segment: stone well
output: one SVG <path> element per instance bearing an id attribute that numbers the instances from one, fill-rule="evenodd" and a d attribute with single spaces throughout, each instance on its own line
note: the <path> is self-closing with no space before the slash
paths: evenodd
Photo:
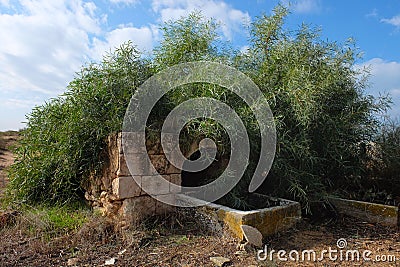
<path id="1" fill-rule="evenodd" d="M 103 215 L 114 219 L 119 222 L 121 227 L 128 226 L 137 221 L 148 216 L 162 214 L 173 211 L 174 207 L 163 203 L 156 200 L 144 192 L 132 176 L 125 161 L 122 142 L 122 133 L 110 135 L 107 139 L 107 146 L 102 155 L 104 161 L 104 165 L 102 169 L 92 174 L 91 177 L 85 187 L 86 191 L 85 198 L 90 202 L 92 206 L 100 210 Z M 181 182 L 181 170 L 170 164 L 163 152 L 160 142 L 146 141 L 147 152 L 152 164 L 160 175 L 165 179 L 180 186 Z M 146 184 L 154 187 L 158 187 L 156 176 L 148 175 L 134 177 L 140 180 L 142 184 Z M 161 195 L 170 193 L 168 188 L 161 187 L 157 191 Z M 188 155 L 197 150 L 197 146 L 195 143 L 189 151 Z M 137 164 L 141 165 L 141 160 L 139 157 Z"/>
<path id="2" fill-rule="evenodd" d="M 178 192 L 173 192 L 171 187 L 160 186 L 159 173 L 165 179 L 172 183 L 186 186 L 182 180 L 182 168 L 177 168 L 169 162 L 159 141 L 155 142 L 147 138 L 146 143 L 147 151 L 137 151 L 135 143 L 126 147 L 133 147 L 132 151 L 126 152 L 136 156 L 129 158 L 134 159 L 134 169 L 139 170 L 134 178 L 129 171 L 124 154 L 121 133 L 112 135 L 107 138 L 107 145 L 101 156 L 104 161 L 103 168 L 92 174 L 85 187 L 86 191 L 85 196 L 92 206 L 100 210 L 103 215 L 111 218 L 117 223 L 119 227 L 126 228 L 148 216 L 164 214 L 174 211 L 175 207 L 159 201 L 144 192 L 142 188 L 152 188 L 157 196 L 175 197 L 174 203 L 180 204 L 195 201 L 205 202 L 198 212 L 204 212 L 212 217 L 228 228 L 233 235 L 241 239 L 244 237 L 241 231 L 241 225 L 247 225 L 257 228 L 264 237 L 291 227 L 302 218 L 300 204 L 296 202 L 282 199 L 278 199 L 279 204 L 275 207 L 265 208 L 249 211 L 242 211 L 192 198 Z M 190 179 L 201 180 L 205 176 L 210 176 L 217 168 L 227 166 L 226 159 L 221 159 L 217 166 L 211 167 L 211 172 L 190 174 Z M 193 142 L 189 149 L 182 154 L 187 158 L 193 160 L 191 156 L 200 149 L 198 142 Z M 147 155 L 158 174 L 151 175 L 148 164 L 142 159 Z M 209 146 L 199 143 L 204 149 Z M 266 201 L 270 197 L 261 195 Z"/>

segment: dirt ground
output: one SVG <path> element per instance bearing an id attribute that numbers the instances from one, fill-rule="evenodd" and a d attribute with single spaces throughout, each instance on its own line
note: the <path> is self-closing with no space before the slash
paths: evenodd
<path id="1" fill-rule="evenodd" d="M 14 156 L 10 149 L 15 143 L 16 139 L 17 141 L 18 135 L 14 132 L 7 132 L 3 133 L 0 133 L 0 197 L 2 194 L 4 189 L 8 182 L 7 174 L 6 169 L 7 168 L 12 164 L 14 160 Z"/>
<path id="2" fill-rule="evenodd" d="M 146 223 L 134 229 L 121 232 L 114 229 L 113 224 L 95 214 L 80 230 L 52 238 L 26 231 L 23 217 L 19 216 L 14 224 L 0 228 L 0 266 L 174 266 L 214 266 L 209 257 L 221 256 L 230 259 L 230 263 L 223 266 L 400 266 L 400 234 L 398 230 L 355 220 L 350 218 L 339 218 L 315 221 L 306 218 L 292 229 L 263 240 L 266 246 L 260 253 L 260 248 L 251 248 L 246 251 L 237 250 L 238 240 L 211 230 L 191 211 L 187 214 L 177 214 L 149 219 Z M 13 161 L 13 154 L 7 150 L 0 150 L 0 186 L 4 188 L 7 183 L 5 170 Z M 301 253 L 305 250 L 316 251 L 317 259 L 301 261 Z M 345 260 L 346 251 L 356 251 L 360 253 L 361 260 Z M 326 252 L 322 260 L 318 260 L 322 250 L 338 250 L 329 255 L 338 259 L 332 261 Z M 2 134 L 2 138 L 9 145 L 16 140 L 16 136 Z M 368 250 L 372 252 L 368 257 L 373 261 L 362 260 L 362 253 Z M 339 239 L 348 244 L 340 249 L 337 245 Z M 299 261 L 290 260 L 289 255 L 296 258 L 296 250 L 300 255 Z M 285 255 L 281 254 L 281 259 L 277 259 L 279 250 L 287 251 Z M 377 262 L 378 257 L 387 261 Z M 393 255 L 398 260 L 392 260 Z M 272 260 L 268 259 L 272 253 Z"/>

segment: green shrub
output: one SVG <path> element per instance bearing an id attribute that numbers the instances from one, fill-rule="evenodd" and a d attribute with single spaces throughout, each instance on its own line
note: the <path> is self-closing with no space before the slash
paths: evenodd
<path id="1" fill-rule="evenodd" d="M 378 145 L 381 147 L 382 155 L 381 155 L 384 166 L 385 166 L 382 171 L 382 176 L 393 184 L 399 185 L 400 183 L 400 128 L 400 123 L 393 121 L 388 121 L 382 128 L 382 130 L 377 140 Z M 400 190 L 396 191 L 400 193 Z"/>
<path id="2" fill-rule="evenodd" d="M 19 201 L 60 203 L 72 201 L 83 197 L 82 182 L 92 172 L 101 167 L 102 161 L 100 153 L 105 147 L 105 138 L 111 133 L 121 130 L 123 117 L 132 94 L 141 83 L 149 77 L 150 73 L 147 61 L 140 59 L 139 53 L 131 43 L 127 43 L 113 53 L 106 56 L 100 64 L 90 64 L 82 68 L 73 81 L 69 85 L 65 94 L 48 102 L 36 108 L 27 116 L 28 122 L 25 129 L 22 133 L 22 138 L 16 152 L 17 161 L 10 169 L 10 184 L 8 192 L 10 196 Z"/>
<path id="3" fill-rule="evenodd" d="M 341 45 L 335 42 L 322 41 L 319 37 L 319 30 L 304 25 L 297 30 L 284 29 L 284 20 L 289 12 L 283 6 L 277 6 L 271 16 L 261 16 L 251 26 L 250 49 L 244 53 L 234 50 L 219 41 L 218 26 L 213 20 L 205 21 L 197 12 L 185 18 L 167 23 L 162 28 L 164 34 L 159 46 L 154 50 L 153 57 L 143 59 L 130 43 L 124 45 L 114 53 L 106 56 L 102 63 L 86 65 L 70 84 L 64 95 L 34 109 L 28 117 L 28 123 L 20 146 L 17 151 L 17 161 L 11 170 L 10 194 L 19 201 L 70 201 L 83 196 L 81 184 L 90 173 L 101 166 L 100 150 L 104 149 L 106 135 L 120 130 L 126 107 L 136 88 L 152 74 L 175 64 L 197 60 L 211 60 L 231 65 L 248 75 L 259 87 L 267 99 L 274 114 L 278 136 L 276 157 L 270 173 L 259 192 L 300 200 L 306 208 L 310 201 L 317 200 L 324 196 L 326 192 L 360 180 L 365 171 L 360 156 L 359 143 L 371 141 L 380 123 L 374 115 L 387 109 L 387 99 L 375 99 L 365 93 L 367 73 L 355 71 L 354 64 L 359 52 L 351 41 Z M 243 120 L 251 141 L 250 165 L 238 186 L 224 200 L 237 206 L 244 206 L 249 182 L 258 159 L 260 144 L 259 127 L 250 108 L 234 94 L 223 88 L 208 84 L 191 84 L 177 88 L 166 95 L 154 108 L 147 130 L 159 129 L 165 117 L 173 107 L 190 98 L 202 96 L 212 97 L 225 102 L 234 109 Z M 188 140 L 200 137 L 211 137 L 219 141 L 222 155 L 229 152 L 229 141 L 225 132 L 219 124 L 210 119 L 199 119 L 187 123 L 182 135 Z"/>
<path id="4" fill-rule="evenodd" d="M 375 99 L 365 93 L 367 73 L 355 70 L 354 65 L 359 53 L 351 39 L 342 46 L 335 42 L 322 41 L 319 37 L 319 29 L 313 29 L 304 24 L 296 31 L 288 31 L 283 28 L 284 19 L 287 15 L 287 10 L 279 5 L 272 16 L 262 16 L 252 24 L 252 45 L 247 53 L 236 58 L 236 65 L 254 80 L 269 101 L 277 126 L 277 153 L 270 173 L 263 187 L 260 191 L 299 200 L 307 207 L 310 200 L 319 200 L 329 191 L 339 188 L 343 188 L 360 180 L 366 170 L 360 157 L 359 144 L 370 140 L 376 133 L 380 123 L 377 114 L 386 110 L 388 106 L 387 98 Z"/>
<path id="5" fill-rule="evenodd" d="M 385 204 L 398 205 L 400 201 L 400 125 L 398 121 L 386 120 L 373 142 L 366 144 L 365 151 L 365 163 L 368 171 L 366 176 L 361 185 L 354 189 L 350 197 L 362 199 L 366 201 L 370 201 Z"/>

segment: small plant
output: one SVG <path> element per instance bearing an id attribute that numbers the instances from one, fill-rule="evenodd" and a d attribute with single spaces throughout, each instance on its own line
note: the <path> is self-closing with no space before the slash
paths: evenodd
<path id="1" fill-rule="evenodd" d="M 86 207 L 80 205 L 58 206 L 43 206 L 45 205 L 37 206 L 20 206 L 20 211 L 14 221 L 14 225 L 12 227 L 24 233 L 34 237 L 47 239 L 68 234 L 77 232 L 91 217 L 92 212 Z"/>

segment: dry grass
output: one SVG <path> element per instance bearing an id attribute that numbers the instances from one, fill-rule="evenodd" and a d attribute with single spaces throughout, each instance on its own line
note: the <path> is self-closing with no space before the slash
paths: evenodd
<path id="1" fill-rule="evenodd" d="M 111 221 L 91 212 L 81 227 L 67 231 L 60 231 L 55 235 L 47 235 L 48 221 L 44 220 L 43 214 L 36 212 L 19 213 L 14 222 L 1 230 L 0 234 L 4 240 L 0 246 L 0 262 L 5 266 L 66 266 L 69 259 L 75 258 L 77 266 L 99 266 L 104 264 L 107 259 L 116 258 L 116 266 L 169 266 L 173 267 L 182 266 L 213 266 L 209 258 L 215 256 L 222 256 L 231 259 L 231 266 L 299 266 L 299 262 L 263 261 L 256 260 L 256 249 L 250 249 L 246 252 L 237 255 L 237 248 L 238 240 L 222 234 L 221 229 L 210 228 L 212 221 L 194 213 L 191 209 L 164 216 L 156 216 L 148 219 L 141 224 L 126 230 L 117 229 Z M 400 258 L 400 233 L 394 229 L 364 223 L 348 218 L 339 218 L 331 221 L 321 221 L 316 224 L 311 223 L 306 219 L 291 230 L 270 237 L 264 241 L 270 249 L 298 250 L 311 249 L 318 251 L 331 247 L 335 248 L 337 239 L 345 238 L 351 248 L 368 249 L 374 253 L 395 255 Z M 389 263 L 371 264 L 364 262 L 362 266 L 397 266 Z M 341 262 L 339 266 L 356 266 L 354 262 Z M 312 262 L 302 262 L 300 266 L 317 266 Z M 326 266 L 334 262 L 325 261 Z"/>

